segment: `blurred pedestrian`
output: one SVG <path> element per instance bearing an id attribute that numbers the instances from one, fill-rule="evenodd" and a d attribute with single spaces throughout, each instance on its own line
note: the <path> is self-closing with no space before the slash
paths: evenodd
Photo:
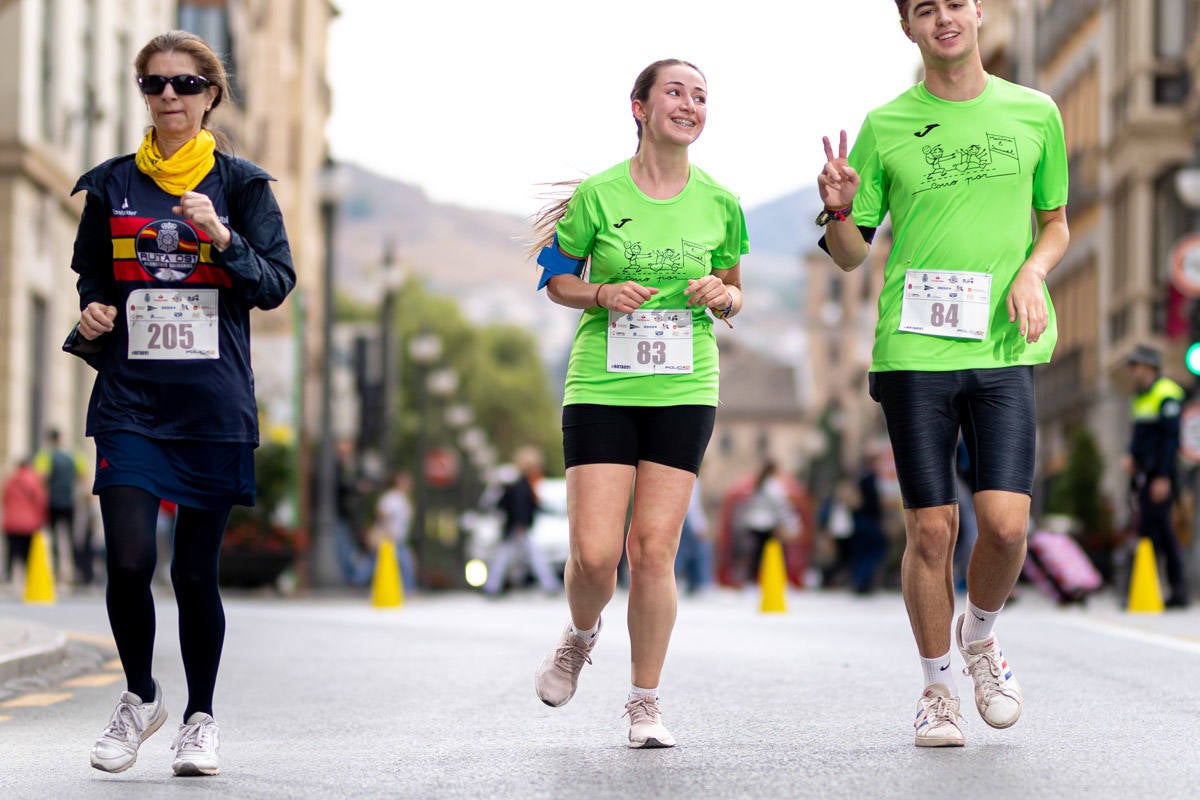
<path id="1" fill-rule="evenodd" d="M 568 200 L 546 208 L 538 218 L 536 249 L 550 300 L 583 311 L 569 359 L 562 421 L 569 504 L 571 554 L 564 575 L 571 619 L 536 673 L 536 694 L 546 705 L 561 706 L 573 697 L 582 665 L 590 660 L 601 625 L 601 613 L 613 595 L 623 547 L 627 549 L 630 577 L 627 619 L 631 646 L 631 686 L 626 704 L 630 747 L 671 747 L 676 740 L 662 723 L 658 687 L 678 607 L 673 565 L 689 500 L 713 426 L 718 398 L 718 356 L 712 316 L 727 320 L 742 308 L 740 261 L 749 248 L 744 216 L 737 197 L 689 162 L 688 149 L 705 128 L 707 91 L 705 76 L 691 63 L 671 58 L 648 65 L 637 78 L 630 98 L 639 144 L 633 157 L 579 183 Z M 625 526 L 632 491 L 632 516 Z"/>
<path id="2" fill-rule="evenodd" d="M 13 578 L 13 567 L 18 561 L 27 572 L 32 536 L 46 525 L 48 514 L 48 496 L 42 480 L 33 467 L 32 460 L 27 458 L 20 461 L 4 481 L 3 492 L 3 525 L 6 542 L 5 581 L 10 583 Z"/>
<path id="3" fill-rule="evenodd" d="M 1133 384 L 1134 393 L 1131 405 L 1132 429 L 1127 453 L 1122 458 L 1123 469 L 1130 479 L 1131 491 L 1136 499 L 1138 536 L 1151 540 L 1156 555 L 1164 558 L 1169 594 L 1164 604 L 1169 608 L 1185 608 L 1190 604 L 1185 563 L 1172 517 L 1172 509 L 1179 492 L 1178 459 L 1180 440 L 1180 419 L 1185 392 L 1177 383 L 1162 374 L 1162 357 L 1160 351 L 1145 345 L 1138 345 L 1126 359 L 1128 373 Z"/>
<path id="4" fill-rule="evenodd" d="M 743 500 L 736 514 L 737 527 L 749 537 L 751 549 L 749 568 L 754 580 L 758 580 L 762 557 L 767 542 L 772 539 L 788 542 L 801 534 L 800 518 L 789 497 L 787 488 L 780 479 L 776 462 L 769 459 L 764 461 L 756 475 L 751 494 Z"/>
<path id="5" fill-rule="evenodd" d="M 91 753 L 91 765 L 100 770 L 118 773 L 134 765 L 141 742 L 161 726 L 167 715 L 162 689 L 152 670 L 156 617 L 151 585 L 157 559 L 156 528 L 161 498 L 178 504 L 171 566 L 188 700 L 173 746 L 175 775 L 217 774 L 220 733 L 213 717 L 213 696 L 225 631 L 225 617 L 217 582 L 220 545 L 232 506 L 255 503 L 254 450 L 260 440 L 250 352 L 250 310 L 279 307 L 296 282 L 281 212 L 269 185 L 272 178 L 255 164 L 227 154 L 208 125 L 210 114 L 230 93 L 224 66 L 208 44 L 192 33 L 173 31 L 152 38 L 134 58 L 135 76 L 152 123 L 136 153 L 112 158 L 83 175 L 74 188 L 87 194 L 70 264 L 79 277 L 80 321 L 64 348 L 85 358 L 98 370 L 88 410 L 87 433 L 97 444 L 94 491 L 100 495 L 107 560 L 107 610 L 128 686 Z"/>
<path id="6" fill-rule="evenodd" d="M 346 585 L 360 587 L 370 585 L 374 570 L 374 557 L 366 537 L 366 527 L 363 523 L 363 500 L 369 488 L 368 484 L 360 475 L 356 461 L 353 443 L 347 440 L 338 441 L 336 452 L 335 477 L 335 536 L 337 557 Z"/>
<path id="7" fill-rule="evenodd" d="M 543 462 L 541 452 L 536 447 L 523 447 L 516 452 L 513 459 L 517 472 L 516 476 L 504 486 L 495 504 L 502 516 L 500 539 L 488 570 L 484 592 L 495 597 L 504 590 L 507 577 L 514 559 L 520 559 L 533 574 L 542 590 L 547 593 L 557 593 L 561 587 L 547 558 L 536 546 L 532 537 L 532 529 L 536 515 L 541 510 L 536 489 L 537 483 L 541 476 Z"/>
<path id="8" fill-rule="evenodd" d="M 887 556 L 888 542 L 883 525 L 883 507 L 879 490 L 876 457 L 868 457 L 859 474 L 856 493 L 858 501 L 852 512 L 853 520 L 851 582 L 852 591 L 860 595 L 869 594 L 875 590 L 881 565 Z"/>
<path id="9" fill-rule="evenodd" d="M 970 456 L 964 440 L 960 437 L 956 453 L 955 467 L 959 509 L 957 537 L 953 556 L 954 583 L 955 591 L 964 594 L 967 588 L 967 571 L 978 533 L 974 501 L 974 482 L 970 465 Z"/>
<path id="10" fill-rule="evenodd" d="M 413 510 L 410 497 L 412 489 L 412 477 L 409 472 L 402 470 L 393 473 L 387 489 L 379 498 L 376 505 L 376 522 L 382 534 L 390 540 L 394 547 L 404 588 L 409 591 L 416 590 L 416 566 L 410 543 L 410 531 L 413 515 Z"/>
<path id="11" fill-rule="evenodd" d="M 917 46 L 923 62 L 923 80 L 888 103 L 868 113 L 850 153 L 844 129 L 835 148 L 827 137 L 823 141 L 827 162 L 817 181 L 824 208 L 815 221 L 826 229 L 819 243 L 844 272 L 866 262 L 876 228 L 888 217 L 894 234 L 882 284 L 869 384 L 871 396 L 881 403 L 894 452 L 904 508 L 907 541 L 902 562 L 902 586 L 924 678 L 915 724 L 916 746 L 963 746 L 958 694 L 950 671 L 952 636 L 973 680 L 976 710 L 991 727 L 1010 728 L 1020 716 L 1023 693 L 992 629 L 1023 567 L 1035 462 L 1036 424 L 1033 366 L 1050 361 L 1057 338 L 1056 318 L 1045 280 L 1067 250 L 1068 165 L 1061 113 L 1050 97 L 986 73 L 977 38 L 984 14 L 981 0 L 896 0 L 902 31 Z M 960 431 L 966 439 L 977 478 L 979 534 L 968 571 L 966 613 L 955 618 L 952 561 L 959 512 L 953 458 Z"/>
<path id="12" fill-rule="evenodd" d="M 61 575 L 60 540 L 72 557 L 73 577 L 76 584 L 85 585 L 92 580 L 92 545 L 90 537 L 76 535 L 76 505 L 80 480 L 86 474 L 87 466 L 84 457 L 63 447 L 59 430 L 51 428 L 47 431 L 45 447 L 34 457 L 34 469 L 44 478 L 49 500 L 49 515 L 46 532 L 51 549 L 51 562 L 56 575 Z"/>
<path id="13" fill-rule="evenodd" d="M 710 537 L 708 520 L 703 507 L 701 482 L 698 478 L 694 484 L 687 512 L 682 525 L 680 542 L 675 564 L 676 577 L 683 575 L 687 595 L 696 595 L 708 587 L 712 581 L 713 561 L 712 553 L 713 547 Z"/>
<path id="14" fill-rule="evenodd" d="M 821 533 L 829 544 L 827 560 L 822 569 L 822 588 L 833 588 L 839 586 L 850 574 L 854 561 L 854 510 L 860 503 L 856 483 L 850 476 L 842 476 L 836 483 L 833 490 L 823 502 L 818 513 L 818 523 Z"/>

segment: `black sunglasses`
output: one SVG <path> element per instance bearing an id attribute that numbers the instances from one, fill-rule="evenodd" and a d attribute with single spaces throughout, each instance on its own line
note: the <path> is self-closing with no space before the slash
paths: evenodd
<path id="1" fill-rule="evenodd" d="M 197 75 L 181 74 L 168 77 L 161 75 L 152 75 L 138 76 L 137 81 L 142 93 L 146 95 L 161 95 L 169 82 L 177 95 L 196 95 L 202 93 L 211 83 L 210 79 Z"/>

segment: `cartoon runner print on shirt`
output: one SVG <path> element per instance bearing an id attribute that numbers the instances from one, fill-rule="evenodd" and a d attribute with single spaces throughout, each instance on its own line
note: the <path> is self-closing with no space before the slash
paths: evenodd
<path id="1" fill-rule="evenodd" d="M 196 269 L 199 262 L 199 235 L 188 223 L 175 219 L 159 219 L 146 224 L 138 233 L 136 239 L 137 259 L 145 271 L 159 281 L 174 282 L 186 280 Z"/>
<path id="2" fill-rule="evenodd" d="M 1010 176 L 1020 174 L 1020 161 L 1015 137 L 998 134 L 986 133 L 987 145 L 977 143 L 947 151 L 942 144 L 926 144 L 921 147 L 921 152 L 930 171 L 924 176 L 924 185 L 917 189 L 914 194 L 932 190 L 954 187 L 962 179 L 972 182 L 977 180 Z"/>
<path id="3" fill-rule="evenodd" d="M 642 282 L 654 279 L 684 278 L 689 277 L 687 267 L 700 267 L 707 272 L 710 261 L 709 251 L 701 244 L 680 240 L 680 248 L 668 247 L 657 249 L 646 249 L 640 241 L 624 241 L 624 253 L 627 263 L 622 273 L 626 279 Z"/>

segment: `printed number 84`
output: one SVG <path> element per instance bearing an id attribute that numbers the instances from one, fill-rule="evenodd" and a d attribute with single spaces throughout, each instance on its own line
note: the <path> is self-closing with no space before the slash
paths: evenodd
<path id="1" fill-rule="evenodd" d="M 665 363 L 666 359 L 666 343 L 661 341 L 640 341 L 637 345 L 637 352 L 636 356 L 639 364 L 648 364 L 661 365 Z"/>
<path id="2" fill-rule="evenodd" d="M 931 304 L 930 317 L 930 323 L 935 327 L 942 327 L 946 325 L 957 327 L 959 323 L 959 304 L 956 303 L 947 305 L 939 302 L 935 302 Z"/>

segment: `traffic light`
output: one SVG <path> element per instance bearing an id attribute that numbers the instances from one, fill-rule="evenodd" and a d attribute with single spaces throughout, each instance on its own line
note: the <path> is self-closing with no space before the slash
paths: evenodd
<path id="1" fill-rule="evenodd" d="M 1195 375 L 1200 375 L 1200 341 L 1195 341 L 1187 348 L 1185 359 L 1185 363 L 1188 370 Z"/>

